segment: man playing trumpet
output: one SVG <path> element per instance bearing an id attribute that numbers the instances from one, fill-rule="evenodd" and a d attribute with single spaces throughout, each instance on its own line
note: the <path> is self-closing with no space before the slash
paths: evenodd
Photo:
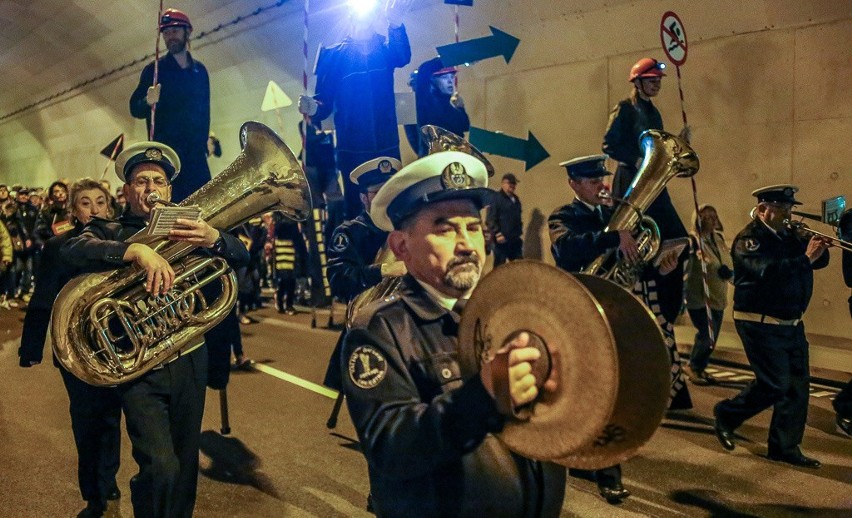
<path id="1" fill-rule="evenodd" d="M 770 407 L 774 408 L 768 437 L 768 459 L 803 467 L 820 468 L 820 462 L 801 453 L 800 446 L 806 425 L 809 394 L 809 373 L 808 346 L 802 319 L 813 292 L 813 270 L 827 267 L 829 260 L 828 241 L 821 236 L 804 237 L 787 228 L 793 205 L 801 204 L 793 197 L 799 188 L 791 185 L 775 185 L 755 190 L 752 194 L 758 202 L 755 218 L 735 238 L 732 248 L 734 271 L 734 321 L 756 379 L 732 399 L 723 400 L 714 406 L 715 429 L 718 440 L 727 451 L 735 449 L 734 430 L 749 418 Z"/>

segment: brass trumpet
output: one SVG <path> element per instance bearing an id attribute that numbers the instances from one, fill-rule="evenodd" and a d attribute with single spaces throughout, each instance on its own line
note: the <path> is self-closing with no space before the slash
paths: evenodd
<path id="1" fill-rule="evenodd" d="M 834 237 L 810 228 L 800 221 L 794 221 L 786 218 L 783 223 L 789 230 L 796 232 L 805 232 L 824 239 L 830 242 L 831 246 L 837 247 L 847 251 L 852 252 L 852 242 L 846 241 L 838 237 Z M 838 233 L 841 234 L 841 230 L 838 226 Z"/>

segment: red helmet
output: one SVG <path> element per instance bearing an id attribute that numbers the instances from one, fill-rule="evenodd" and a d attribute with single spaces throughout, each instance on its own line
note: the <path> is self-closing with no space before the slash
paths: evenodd
<path id="1" fill-rule="evenodd" d="M 444 67 L 432 73 L 432 76 L 435 77 L 447 74 L 456 74 L 458 70 L 454 67 Z"/>
<path id="2" fill-rule="evenodd" d="M 662 77 L 667 75 L 663 71 L 666 67 L 665 63 L 660 62 L 652 58 L 642 58 L 633 65 L 631 69 L 628 81 L 631 82 L 638 78 Z"/>
<path id="3" fill-rule="evenodd" d="M 191 30 L 192 29 L 192 25 L 188 16 L 183 12 L 177 9 L 171 8 L 167 8 L 163 13 L 160 20 L 160 31 L 168 27 L 185 27 Z"/>

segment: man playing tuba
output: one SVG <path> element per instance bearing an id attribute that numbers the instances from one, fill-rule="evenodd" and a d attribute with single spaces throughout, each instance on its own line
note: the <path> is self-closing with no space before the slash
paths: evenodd
<path id="1" fill-rule="evenodd" d="M 623 229 L 605 231 L 612 216 L 612 209 L 603 205 L 599 194 L 604 187 L 603 179 L 612 174 L 603 166 L 607 155 L 594 155 L 573 159 L 559 164 L 566 168 L 570 185 L 575 194 L 573 202 L 554 211 L 548 219 L 553 255 L 557 266 L 569 272 L 580 272 L 599 255 L 612 248 L 618 248 L 619 252 L 630 261 L 641 260 L 637 244 L 630 230 Z M 628 497 L 631 493 L 623 487 L 620 464 L 594 471 L 591 475 L 597 482 L 600 494 L 610 503 L 617 503 Z M 677 255 L 669 255 L 659 268 L 659 274 L 665 276 L 672 272 L 677 264 Z M 674 350 L 672 358 L 672 362 L 679 362 Z M 584 476 L 588 474 L 572 471 L 572 475 Z M 648 307 L 652 306 L 646 298 L 642 298 Z"/>
<path id="2" fill-rule="evenodd" d="M 128 432 L 139 471 L 131 480 L 131 497 L 135 516 L 168 517 L 191 516 L 196 496 L 200 431 L 204 407 L 208 358 L 202 337 L 198 343 L 184 348 L 177 356 L 134 380 L 118 386 Z M 122 189 L 129 207 L 116 222 L 94 218 L 79 237 L 69 240 L 62 248 L 62 254 L 75 266 L 89 271 L 113 269 L 126 264 L 134 264 L 146 272 L 145 290 L 153 296 L 167 294 L 176 278 L 172 266 L 152 248 L 142 243 L 123 242 L 147 226 L 152 214 L 151 194 L 156 193 L 161 200 L 170 201 L 173 181 L 180 171 L 180 159 L 171 147 L 155 142 L 140 142 L 125 149 L 116 160 L 116 174 L 124 183 Z M 199 248 L 195 253 L 214 254 L 224 257 L 232 267 L 246 265 L 249 259 L 245 246 L 235 237 L 212 227 L 202 220 L 195 221 L 177 218 L 175 227 L 168 234 L 168 240 L 187 242 Z"/>

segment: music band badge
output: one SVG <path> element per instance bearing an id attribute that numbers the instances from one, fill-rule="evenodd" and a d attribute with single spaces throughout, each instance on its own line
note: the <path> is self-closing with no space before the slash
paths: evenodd
<path id="1" fill-rule="evenodd" d="M 333 239 L 332 248 L 337 252 L 343 252 L 348 248 L 349 244 L 349 239 L 346 234 L 341 232 L 334 235 Z"/>
<path id="2" fill-rule="evenodd" d="M 348 370 L 351 381 L 358 387 L 364 389 L 371 389 L 376 387 L 386 376 L 388 369 L 387 362 L 383 356 L 378 350 L 371 346 L 360 346 L 352 352 L 348 361 Z"/>
<path id="3" fill-rule="evenodd" d="M 754 252 L 758 250 L 760 246 L 759 241 L 753 238 L 746 238 L 744 242 L 744 246 L 746 250 L 750 252 Z"/>
<path id="4" fill-rule="evenodd" d="M 465 189 L 469 187 L 473 184 L 473 179 L 470 177 L 462 164 L 457 162 L 451 162 L 443 171 L 441 177 L 441 182 L 444 189 Z"/>

